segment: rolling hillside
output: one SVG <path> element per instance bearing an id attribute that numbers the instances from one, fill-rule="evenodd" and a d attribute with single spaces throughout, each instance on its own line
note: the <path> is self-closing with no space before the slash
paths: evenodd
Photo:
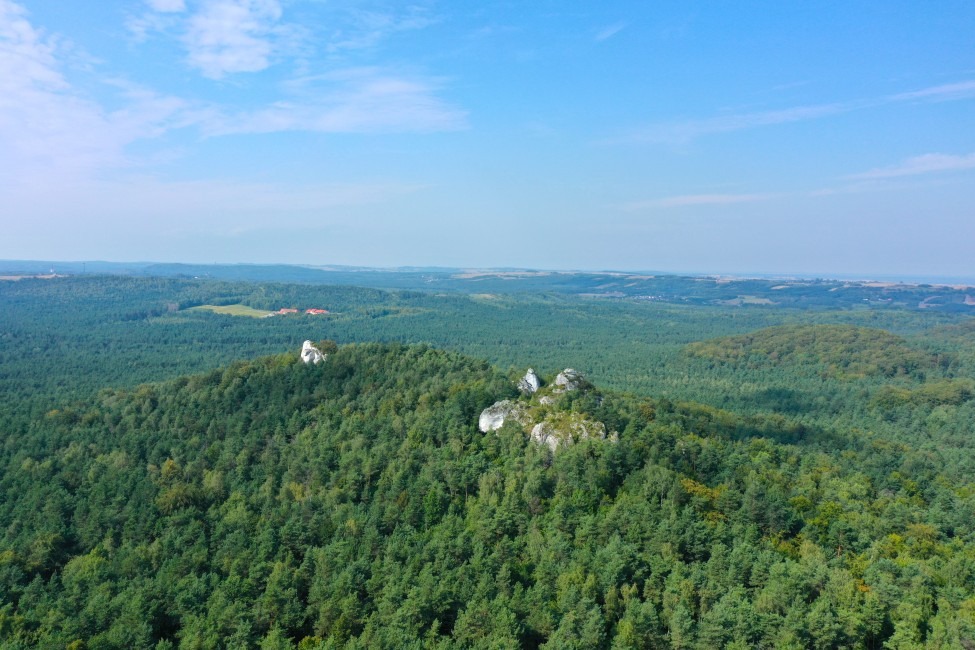
<path id="1" fill-rule="evenodd" d="M 713 408 L 583 389 L 561 393 L 550 408 L 600 423 L 616 435 L 549 451 L 513 422 L 486 434 L 477 429 L 480 410 L 502 398 L 519 401 L 513 379 L 478 360 L 421 346 L 365 344 L 341 346 L 319 365 L 304 366 L 292 352 L 128 390 L 108 391 L 49 412 L 27 430 L 6 435 L 0 458 L 0 642 L 8 648 L 421 648 L 964 647 L 975 640 L 975 484 L 945 468 L 936 455 L 884 440 L 810 428 L 790 430 L 781 419 L 740 416 Z"/>

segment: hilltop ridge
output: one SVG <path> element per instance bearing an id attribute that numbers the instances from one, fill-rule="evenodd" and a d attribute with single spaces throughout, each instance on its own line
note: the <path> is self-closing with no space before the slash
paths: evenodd
<path id="1" fill-rule="evenodd" d="M 597 299 L 659 302 L 667 304 L 685 304 L 764 307 L 909 309 L 975 313 L 975 281 L 945 279 L 939 283 L 818 278 L 803 278 L 634 272 L 513 269 L 382 268 L 280 264 L 219 264 L 0 261 L 0 277 L 50 277 L 91 274 L 265 282 L 286 282 L 316 285 L 341 285 L 388 289 L 413 290 L 487 295 L 538 292 L 580 296 Z"/>

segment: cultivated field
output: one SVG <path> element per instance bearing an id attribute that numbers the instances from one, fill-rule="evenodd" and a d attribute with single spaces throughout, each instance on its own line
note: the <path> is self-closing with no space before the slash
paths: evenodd
<path id="1" fill-rule="evenodd" d="M 221 306 L 215 305 L 202 305 L 188 309 L 187 311 L 209 311 L 215 313 L 236 316 L 243 316 L 255 318 L 261 318 L 271 315 L 271 311 L 258 310 L 242 304 L 234 304 Z"/>

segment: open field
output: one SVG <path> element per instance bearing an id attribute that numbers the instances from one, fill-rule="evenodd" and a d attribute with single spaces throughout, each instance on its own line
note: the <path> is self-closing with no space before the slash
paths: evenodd
<path id="1" fill-rule="evenodd" d="M 236 316 L 242 316 L 256 318 L 262 318 L 273 314 L 269 311 L 255 309 L 242 304 L 234 304 L 232 305 L 202 305 L 188 309 L 187 311 L 209 311 L 215 313 Z"/>

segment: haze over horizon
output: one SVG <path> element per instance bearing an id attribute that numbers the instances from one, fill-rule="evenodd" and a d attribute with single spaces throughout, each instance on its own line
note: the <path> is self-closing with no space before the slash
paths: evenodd
<path id="1" fill-rule="evenodd" d="M 447 274 L 458 272 L 464 273 L 546 275 L 560 274 L 642 276 L 736 279 L 740 280 L 755 279 L 777 280 L 801 282 L 812 281 L 863 282 L 898 283 L 908 285 L 930 285 L 975 287 L 975 272 L 964 275 L 933 275 L 886 273 L 807 272 L 803 273 L 750 271 L 726 272 L 719 269 L 650 269 L 599 267 L 565 268 L 510 266 L 454 266 L 424 265 L 376 266 L 345 264 L 288 262 L 175 262 L 163 260 L 30 260 L 0 259 L 0 276 L 10 273 L 19 278 L 20 274 L 63 275 L 114 273 L 140 270 L 145 267 L 183 265 L 198 267 L 219 267 L 225 269 L 241 266 L 266 267 L 270 270 L 279 267 L 294 267 L 340 272 L 442 273 Z"/>
<path id="2" fill-rule="evenodd" d="M 971 250 L 975 234 L 975 9 L 972 3 L 853 2 L 842 6 L 684 3 L 661 7 L 630 1 L 595 7 L 581 3 L 479 4 L 468 12 L 437 2 L 282 0 L 115 0 L 99 3 L 0 0 L 0 258 L 275 263 L 561 269 L 658 269 L 676 272 L 847 276 L 972 277 Z"/>

